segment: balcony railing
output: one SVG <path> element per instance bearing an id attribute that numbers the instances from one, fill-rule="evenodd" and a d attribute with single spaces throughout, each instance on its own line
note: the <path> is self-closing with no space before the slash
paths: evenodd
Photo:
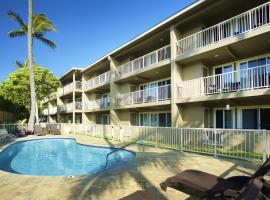
<path id="1" fill-rule="evenodd" d="M 67 104 L 63 104 L 65 105 L 58 106 L 58 112 L 72 112 L 73 110 L 73 103 L 69 103 Z"/>
<path id="2" fill-rule="evenodd" d="M 45 96 L 44 102 L 48 102 L 49 101 L 57 98 L 57 92 L 55 92 L 51 94 L 46 97 Z"/>
<path id="3" fill-rule="evenodd" d="M 170 49 L 170 45 L 163 47 L 162 48 L 143 56 L 136 59 L 118 67 L 118 69 L 116 72 L 116 74 L 117 78 L 121 78 L 125 75 L 130 73 L 135 72 L 139 70 L 150 66 L 157 63 L 161 62 L 165 60 L 170 59 L 171 55 Z"/>
<path id="4" fill-rule="evenodd" d="M 84 105 L 84 109 L 87 110 L 103 109 L 109 108 L 110 104 L 110 97 L 105 97 L 107 98 L 96 99 L 98 100 L 90 101 L 89 103 L 85 103 Z"/>
<path id="5" fill-rule="evenodd" d="M 104 73 L 99 75 L 99 76 L 94 77 L 87 81 L 84 85 L 84 90 L 88 90 L 94 88 L 98 86 L 106 83 L 110 81 L 111 74 L 110 71 L 108 71 Z"/>
<path id="6" fill-rule="evenodd" d="M 82 102 L 75 102 L 75 110 L 82 110 Z"/>
<path id="7" fill-rule="evenodd" d="M 116 106 L 128 105 L 145 103 L 150 102 L 156 102 L 160 101 L 169 100 L 171 97 L 171 86 L 169 85 L 164 85 L 166 86 L 161 86 L 132 92 L 118 95 L 116 98 Z"/>
<path id="8" fill-rule="evenodd" d="M 270 88 L 270 64 L 261 66 L 240 70 L 227 73 L 210 76 L 191 80 L 183 81 L 182 85 L 178 85 L 178 98 L 194 97 L 222 93 L 234 92 L 248 90 L 252 90 L 264 88 Z"/>
<path id="9" fill-rule="evenodd" d="M 50 115 L 56 114 L 57 112 L 57 107 L 56 106 L 54 107 L 49 107 L 49 109 L 48 110 Z"/>
<path id="10" fill-rule="evenodd" d="M 177 43 L 177 54 L 180 55 L 191 52 L 195 51 L 200 48 L 204 47 L 211 44 L 217 43 L 224 40 L 244 33 L 249 32 L 257 28 L 261 27 L 270 23 L 270 2 L 262 5 L 243 13 L 236 16 L 211 27 L 180 40 Z"/>
<path id="11" fill-rule="evenodd" d="M 71 92 L 74 90 L 74 83 L 73 82 L 69 84 L 68 84 L 63 87 L 58 89 L 58 95 L 61 96 Z M 76 87 L 75 88 L 77 90 L 81 90 L 82 88 L 82 86 L 81 81 L 76 81 L 75 84 Z"/>
<path id="12" fill-rule="evenodd" d="M 42 114 L 44 115 L 48 115 L 48 108 L 46 108 L 42 110 Z"/>

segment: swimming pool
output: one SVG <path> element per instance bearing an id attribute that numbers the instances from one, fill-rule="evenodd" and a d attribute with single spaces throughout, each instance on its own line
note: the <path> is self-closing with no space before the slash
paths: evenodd
<path id="1" fill-rule="evenodd" d="M 114 148 L 101 147 L 78 144 L 75 139 L 65 138 L 60 139 L 40 139 L 17 142 L 4 149 L 0 154 L 0 170 L 2 170 L 13 173 L 30 175 L 41 176 L 75 176 L 95 173 L 104 170 L 106 165 L 106 155 L 116 149 Z M 135 156 L 135 153 L 125 150 L 119 150 L 109 156 L 108 164 L 107 168 L 113 168 L 122 165 L 128 161 L 132 160 Z"/>

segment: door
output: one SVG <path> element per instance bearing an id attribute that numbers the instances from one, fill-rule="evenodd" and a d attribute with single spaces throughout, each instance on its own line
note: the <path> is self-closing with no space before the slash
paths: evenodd
<path id="1" fill-rule="evenodd" d="M 258 109 L 243 109 L 242 112 L 242 128 L 245 129 L 258 129 Z"/>
<path id="2" fill-rule="evenodd" d="M 223 110 L 216 110 L 215 116 L 216 128 L 223 128 Z"/>
<path id="3" fill-rule="evenodd" d="M 260 127 L 261 129 L 265 129 L 270 130 L 270 108 L 264 108 L 266 109 L 261 109 L 260 112 Z"/>
<path id="4" fill-rule="evenodd" d="M 151 116 L 150 119 L 151 123 L 150 121 L 151 125 L 150 123 L 151 126 L 156 126 L 154 127 L 158 126 L 158 114 L 157 113 L 153 113 L 149 116 Z"/>

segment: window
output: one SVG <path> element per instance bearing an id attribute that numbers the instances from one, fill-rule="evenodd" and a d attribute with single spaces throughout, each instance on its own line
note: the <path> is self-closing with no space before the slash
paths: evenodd
<path id="1" fill-rule="evenodd" d="M 163 127 L 171 127 L 171 113 L 142 113 L 138 116 L 140 116 L 140 126 L 146 126 Z"/>
<path id="2" fill-rule="evenodd" d="M 239 65 L 240 71 L 241 69 L 240 76 L 240 81 L 241 89 L 246 89 L 260 87 L 268 86 L 269 84 L 270 65 L 269 67 L 270 61 L 270 57 L 264 58 L 256 59 L 244 62 L 241 62 Z"/>
<path id="3" fill-rule="evenodd" d="M 171 95 L 170 87 L 164 87 L 171 84 L 171 80 L 169 78 L 168 80 L 164 80 L 158 81 L 153 82 L 140 85 L 139 86 L 139 90 L 142 91 L 143 98 L 144 102 L 149 102 L 154 101 L 165 100 L 170 99 Z"/>
<path id="4" fill-rule="evenodd" d="M 220 109 L 215 111 L 215 127 L 217 128 L 221 128 L 232 129 L 234 126 L 234 122 L 233 118 L 234 112 L 233 110 L 226 110 Z"/>

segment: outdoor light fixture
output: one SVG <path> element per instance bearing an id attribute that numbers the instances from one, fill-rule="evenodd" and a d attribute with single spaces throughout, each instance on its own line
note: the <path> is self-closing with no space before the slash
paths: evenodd
<path id="1" fill-rule="evenodd" d="M 230 105 L 228 103 L 226 106 L 226 110 L 230 110 Z"/>
<path id="2" fill-rule="evenodd" d="M 219 54 L 215 54 L 214 57 L 214 58 L 218 58 L 219 56 Z"/>

